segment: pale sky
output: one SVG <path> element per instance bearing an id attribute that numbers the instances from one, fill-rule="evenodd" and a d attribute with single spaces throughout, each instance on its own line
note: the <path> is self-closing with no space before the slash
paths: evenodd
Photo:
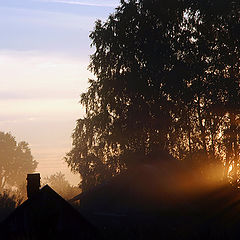
<path id="1" fill-rule="evenodd" d="M 65 174 L 67 179 L 74 185 L 79 182 L 79 175 L 73 175 L 63 160 L 66 152 L 70 151 L 72 142 L 71 135 L 77 119 L 83 116 L 84 111 L 79 102 L 79 95 L 88 88 L 88 78 L 94 78 L 87 69 L 90 54 L 95 50 L 90 48 L 89 32 L 94 29 L 94 22 L 98 19 L 106 20 L 110 13 L 113 13 L 118 4 L 119 0 L 84 0 L 80 1 L 70 0 L 0 0 L 0 102 L 0 131 L 9 132 L 19 141 L 23 140 L 29 143 L 34 157 L 39 163 L 37 171 L 41 173 L 42 178 L 60 171 Z"/>

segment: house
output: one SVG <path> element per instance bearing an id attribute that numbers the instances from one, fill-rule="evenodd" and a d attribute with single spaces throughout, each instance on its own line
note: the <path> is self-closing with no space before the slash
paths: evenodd
<path id="1" fill-rule="evenodd" d="M 182 163 L 182 162 L 175 159 L 167 153 L 163 152 L 158 160 L 153 159 L 141 162 L 130 167 L 128 169 L 113 177 L 109 180 L 91 189 L 76 196 L 69 201 L 71 202 L 80 201 L 80 205 L 83 210 L 94 212 L 94 213 L 115 214 L 141 213 L 155 211 L 163 206 L 165 209 L 184 202 L 188 195 L 194 195 L 196 191 L 196 185 L 200 186 L 201 182 L 198 176 L 187 170 L 187 169 Z"/>
<path id="2" fill-rule="evenodd" d="M 34 239 L 85 239 L 89 240 L 98 239 L 97 230 L 70 204 L 66 201 L 51 188 L 47 185 L 39 190 L 40 182 L 40 174 L 28 174 L 28 184 L 27 188 L 28 192 L 28 199 L 18 207 L 2 222 L 0 227 L 1 239 L 12 240 L 25 239 L 23 240 Z"/>
<path id="3" fill-rule="evenodd" d="M 151 161 L 143 162 L 110 179 L 110 180 L 76 196 L 71 201 L 80 201 L 80 212 L 95 226 L 102 230 L 102 233 L 106 239 L 128 239 L 132 240 L 139 239 L 156 239 L 155 235 L 159 239 L 239 239 L 240 233 L 239 229 L 240 225 L 240 194 L 233 189 L 230 185 L 218 180 L 208 181 L 204 179 L 199 179 L 199 174 L 195 171 L 190 170 L 186 165 L 166 154 L 163 154 L 158 161 Z"/>
<path id="4" fill-rule="evenodd" d="M 134 166 L 105 182 L 88 191 L 81 193 L 69 201 L 80 201 L 80 212 L 95 226 L 102 229 L 104 237 L 111 239 L 154 239 L 155 234 L 161 239 L 170 239 L 169 233 L 174 240 L 175 229 L 179 219 L 172 217 L 175 212 L 175 209 L 184 206 L 186 199 L 182 196 L 187 194 L 188 189 L 187 184 L 191 185 L 192 183 L 183 183 L 183 175 L 184 169 L 180 162 L 173 158 L 169 155 L 164 153 L 159 161 L 151 160 L 140 163 Z"/>

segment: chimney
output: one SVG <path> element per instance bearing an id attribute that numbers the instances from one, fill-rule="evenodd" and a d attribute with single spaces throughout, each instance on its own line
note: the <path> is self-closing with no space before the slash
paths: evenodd
<path id="1" fill-rule="evenodd" d="M 27 196 L 29 199 L 33 197 L 39 190 L 40 186 L 40 173 L 36 173 L 32 174 L 27 174 Z"/>

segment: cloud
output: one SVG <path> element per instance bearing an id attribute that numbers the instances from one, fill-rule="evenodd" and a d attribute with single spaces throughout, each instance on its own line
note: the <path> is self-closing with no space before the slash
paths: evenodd
<path id="1" fill-rule="evenodd" d="M 5 100 L 24 100 L 50 99 L 52 100 L 57 99 L 61 99 L 65 100 L 70 99 L 75 99 L 79 100 L 79 97 L 82 92 L 85 92 L 88 86 L 88 79 L 93 77 L 91 73 L 87 69 L 88 61 L 83 58 L 76 58 L 58 54 L 54 55 L 38 51 L 34 52 L 14 51 L 0 51 L 0 82 L 1 86 L 0 93 L 0 101 Z"/>
<path id="2" fill-rule="evenodd" d="M 78 1 L 64 0 L 41 0 L 42 2 L 55 3 L 59 3 L 75 5 L 89 6 L 98 7 L 107 7 L 114 8 L 118 6 L 117 1 L 111 1 L 111 3 L 106 1 L 102 1 L 102 3 L 96 2 L 94 1 L 90 2 Z"/>

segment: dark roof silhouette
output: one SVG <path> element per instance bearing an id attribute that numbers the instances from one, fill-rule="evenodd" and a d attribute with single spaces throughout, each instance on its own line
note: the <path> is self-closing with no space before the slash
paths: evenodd
<path id="1" fill-rule="evenodd" d="M 97 227 L 102 228 L 106 236 L 110 239 L 154 239 L 156 235 L 161 239 L 239 239 L 240 234 L 239 227 L 240 219 L 239 215 L 240 211 L 240 193 L 232 188 L 232 186 L 225 182 L 213 181 L 203 179 L 199 179 L 199 175 L 181 162 L 177 161 L 156 161 L 140 164 L 114 177 L 110 180 L 76 196 L 72 201 L 76 200 L 80 200 L 82 214 Z"/>
<path id="2" fill-rule="evenodd" d="M 96 239 L 97 233 L 95 228 L 72 206 L 59 195 L 50 187 L 47 185 L 40 189 L 38 193 L 31 198 L 27 200 L 12 212 L 1 224 L 0 231 L 1 229 L 1 239 Z"/>
<path id="3" fill-rule="evenodd" d="M 170 184 L 170 179 L 174 173 L 180 170 L 181 168 L 179 161 L 174 158 L 166 152 L 160 152 L 158 156 L 152 155 L 145 161 L 135 164 L 131 165 L 128 169 L 123 171 L 119 174 L 85 192 L 83 192 L 69 200 L 69 202 L 80 200 L 82 205 L 84 204 L 86 198 L 89 206 L 90 202 L 89 201 L 91 197 L 96 199 L 104 198 L 106 203 L 106 197 L 116 198 L 117 201 L 121 202 L 122 198 L 129 198 L 129 201 L 132 197 L 132 194 L 138 195 L 141 197 L 147 196 L 148 198 L 153 197 L 159 194 L 164 190 L 162 185 L 165 185 L 166 180 Z M 112 198 L 108 200 L 112 203 Z M 136 201 L 133 203 L 136 204 Z"/>
<path id="4" fill-rule="evenodd" d="M 182 162 L 175 159 L 168 154 L 161 154 L 157 160 L 155 159 L 134 165 L 125 171 L 113 177 L 109 180 L 91 189 L 76 196 L 69 201 L 72 202 L 79 200 L 81 208 L 88 211 L 95 212 L 120 214 L 139 211 L 141 212 L 155 210 L 162 207 L 165 209 L 171 205 L 185 201 L 185 197 L 188 195 L 194 195 L 198 190 L 197 188 L 202 184 L 197 175 L 192 173 Z"/>

